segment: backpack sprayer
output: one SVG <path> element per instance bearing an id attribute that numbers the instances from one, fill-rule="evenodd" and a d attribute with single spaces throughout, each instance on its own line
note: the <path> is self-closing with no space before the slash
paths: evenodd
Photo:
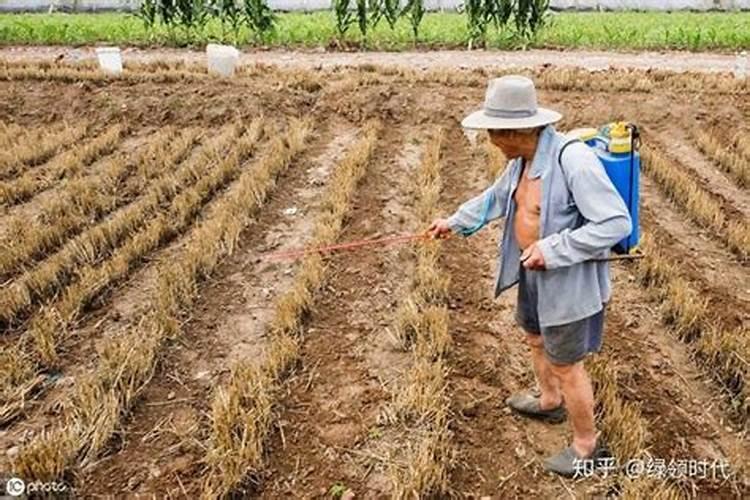
<path id="1" fill-rule="evenodd" d="M 614 122 L 604 126 L 598 130 L 594 128 L 581 128 L 570 131 L 567 135 L 579 139 L 593 149 L 603 165 L 607 174 L 628 208 L 633 227 L 631 234 L 616 244 L 612 249 L 615 254 L 630 255 L 637 247 L 640 239 L 639 218 L 639 195 L 641 158 L 638 148 L 640 144 L 640 135 L 637 125 L 626 122 Z"/>
<path id="2" fill-rule="evenodd" d="M 607 261 L 636 259 L 643 256 L 634 252 L 640 240 L 639 219 L 639 194 L 641 158 L 638 149 L 640 142 L 640 134 L 636 125 L 628 122 L 614 122 L 599 128 L 581 128 L 570 131 L 567 135 L 572 138 L 583 142 L 592 148 L 602 163 L 608 176 L 625 203 L 631 216 L 633 229 L 631 234 L 616 244 L 611 250 L 618 255 L 603 259 L 594 259 Z M 313 248 L 302 248 L 270 253 L 261 257 L 270 260 L 278 260 L 299 258 L 311 253 L 325 254 L 340 251 L 353 250 L 370 246 L 385 246 L 415 242 L 428 239 L 427 233 L 419 233 L 356 241 Z M 485 204 L 485 221 L 464 232 L 464 237 L 472 234 L 484 225 L 489 207 L 489 199 Z M 566 143 L 563 149 L 569 144 L 576 141 Z"/>

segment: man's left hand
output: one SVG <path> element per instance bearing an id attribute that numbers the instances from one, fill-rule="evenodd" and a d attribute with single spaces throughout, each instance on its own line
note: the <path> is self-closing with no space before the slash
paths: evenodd
<path id="1" fill-rule="evenodd" d="M 525 269 L 532 270 L 545 270 L 545 263 L 544 256 L 535 243 L 524 250 L 521 256 L 521 262 Z"/>

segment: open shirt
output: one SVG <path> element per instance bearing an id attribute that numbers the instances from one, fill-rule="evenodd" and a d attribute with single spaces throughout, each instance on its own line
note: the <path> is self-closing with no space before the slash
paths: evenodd
<path id="1" fill-rule="evenodd" d="M 531 179 L 541 178 L 540 240 L 536 243 L 544 258 L 546 270 L 529 273 L 531 279 L 537 280 L 539 322 L 542 327 L 560 325 L 583 319 L 600 311 L 611 296 L 609 262 L 591 260 L 609 257 L 609 249 L 632 232 L 632 221 L 625 204 L 609 178 L 596 154 L 583 142 L 575 142 L 566 147 L 559 162 L 561 147 L 571 140 L 548 125 L 541 132 L 534 158 L 526 173 Z M 500 241 L 498 273 L 495 284 L 495 297 L 518 282 L 521 252 L 516 241 L 513 224 L 516 207 L 514 195 L 523 167 L 522 158 L 510 161 L 504 173 L 483 193 L 461 205 L 448 220 L 450 228 L 457 233 L 478 228 L 493 220 L 507 217 Z"/>

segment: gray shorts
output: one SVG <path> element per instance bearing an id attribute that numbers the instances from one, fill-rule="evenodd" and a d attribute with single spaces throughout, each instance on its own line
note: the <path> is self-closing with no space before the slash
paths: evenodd
<path id="1" fill-rule="evenodd" d="M 540 327 L 537 310 L 538 304 L 538 296 L 534 279 L 529 279 L 534 271 L 527 271 L 521 266 L 520 277 L 518 287 L 518 302 L 516 312 L 516 321 L 527 332 L 531 334 L 541 334 L 543 341 L 545 354 L 552 363 L 560 365 L 566 365 L 573 364 L 583 359 L 587 354 L 601 351 L 606 303 L 600 312 L 580 320 L 565 324 L 546 327 Z"/>

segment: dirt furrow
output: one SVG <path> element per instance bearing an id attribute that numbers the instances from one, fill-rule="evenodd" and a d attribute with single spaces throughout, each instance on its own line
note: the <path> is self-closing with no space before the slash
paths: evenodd
<path id="1" fill-rule="evenodd" d="M 723 199 L 724 203 L 736 210 L 738 215 L 750 220 L 750 193 L 745 189 L 739 187 L 708 157 L 702 153 L 695 144 L 695 139 L 685 131 L 678 127 L 667 134 L 659 134 L 658 139 L 661 148 L 668 150 L 675 158 L 679 158 L 681 165 L 694 173 L 702 182 L 702 186 L 713 193 L 718 194 Z"/>
<path id="2" fill-rule="evenodd" d="M 122 434 L 123 438 L 114 445 L 114 452 L 85 472 L 82 478 L 82 490 L 98 493 L 140 494 L 173 493 L 179 495 L 184 491 L 196 496 L 200 493 L 202 479 L 201 448 L 195 444 L 207 440 L 205 414 L 209 412 L 213 389 L 226 377 L 229 366 L 239 359 L 262 360 L 265 350 L 265 328 L 273 312 L 273 299 L 289 286 L 297 264 L 293 261 L 277 263 L 258 260 L 263 253 L 300 247 L 309 233 L 319 202 L 319 196 L 336 161 L 354 139 L 357 130 L 342 123 L 327 125 L 303 154 L 278 181 L 279 189 L 243 236 L 239 244 L 242 250 L 224 263 L 202 293 L 193 310 L 181 344 L 167 351 L 158 377 L 147 389 Z"/>
<path id="3" fill-rule="evenodd" d="M 388 372 L 401 357 L 388 348 L 385 332 L 396 306 L 392 296 L 403 283 L 404 276 L 401 264 L 407 255 L 396 251 L 364 251 L 338 255 L 329 262 L 332 277 L 310 315 L 305 331 L 301 352 L 302 366 L 290 381 L 277 426 L 278 430 L 269 449 L 267 473 L 259 486 L 261 498 L 276 498 L 287 495 L 305 497 L 324 496 L 332 488 L 349 488 L 364 496 L 385 495 L 390 487 L 380 475 L 368 476 L 368 461 L 358 450 L 375 429 L 378 413 L 388 397 L 384 385 Z M 404 231 L 410 224 L 402 206 L 407 201 L 404 186 L 418 154 L 410 140 L 418 136 L 413 132 L 405 137 L 403 132 L 386 125 L 369 170 L 359 189 L 350 220 L 340 239 L 346 241 L 383 236 Z"/>

